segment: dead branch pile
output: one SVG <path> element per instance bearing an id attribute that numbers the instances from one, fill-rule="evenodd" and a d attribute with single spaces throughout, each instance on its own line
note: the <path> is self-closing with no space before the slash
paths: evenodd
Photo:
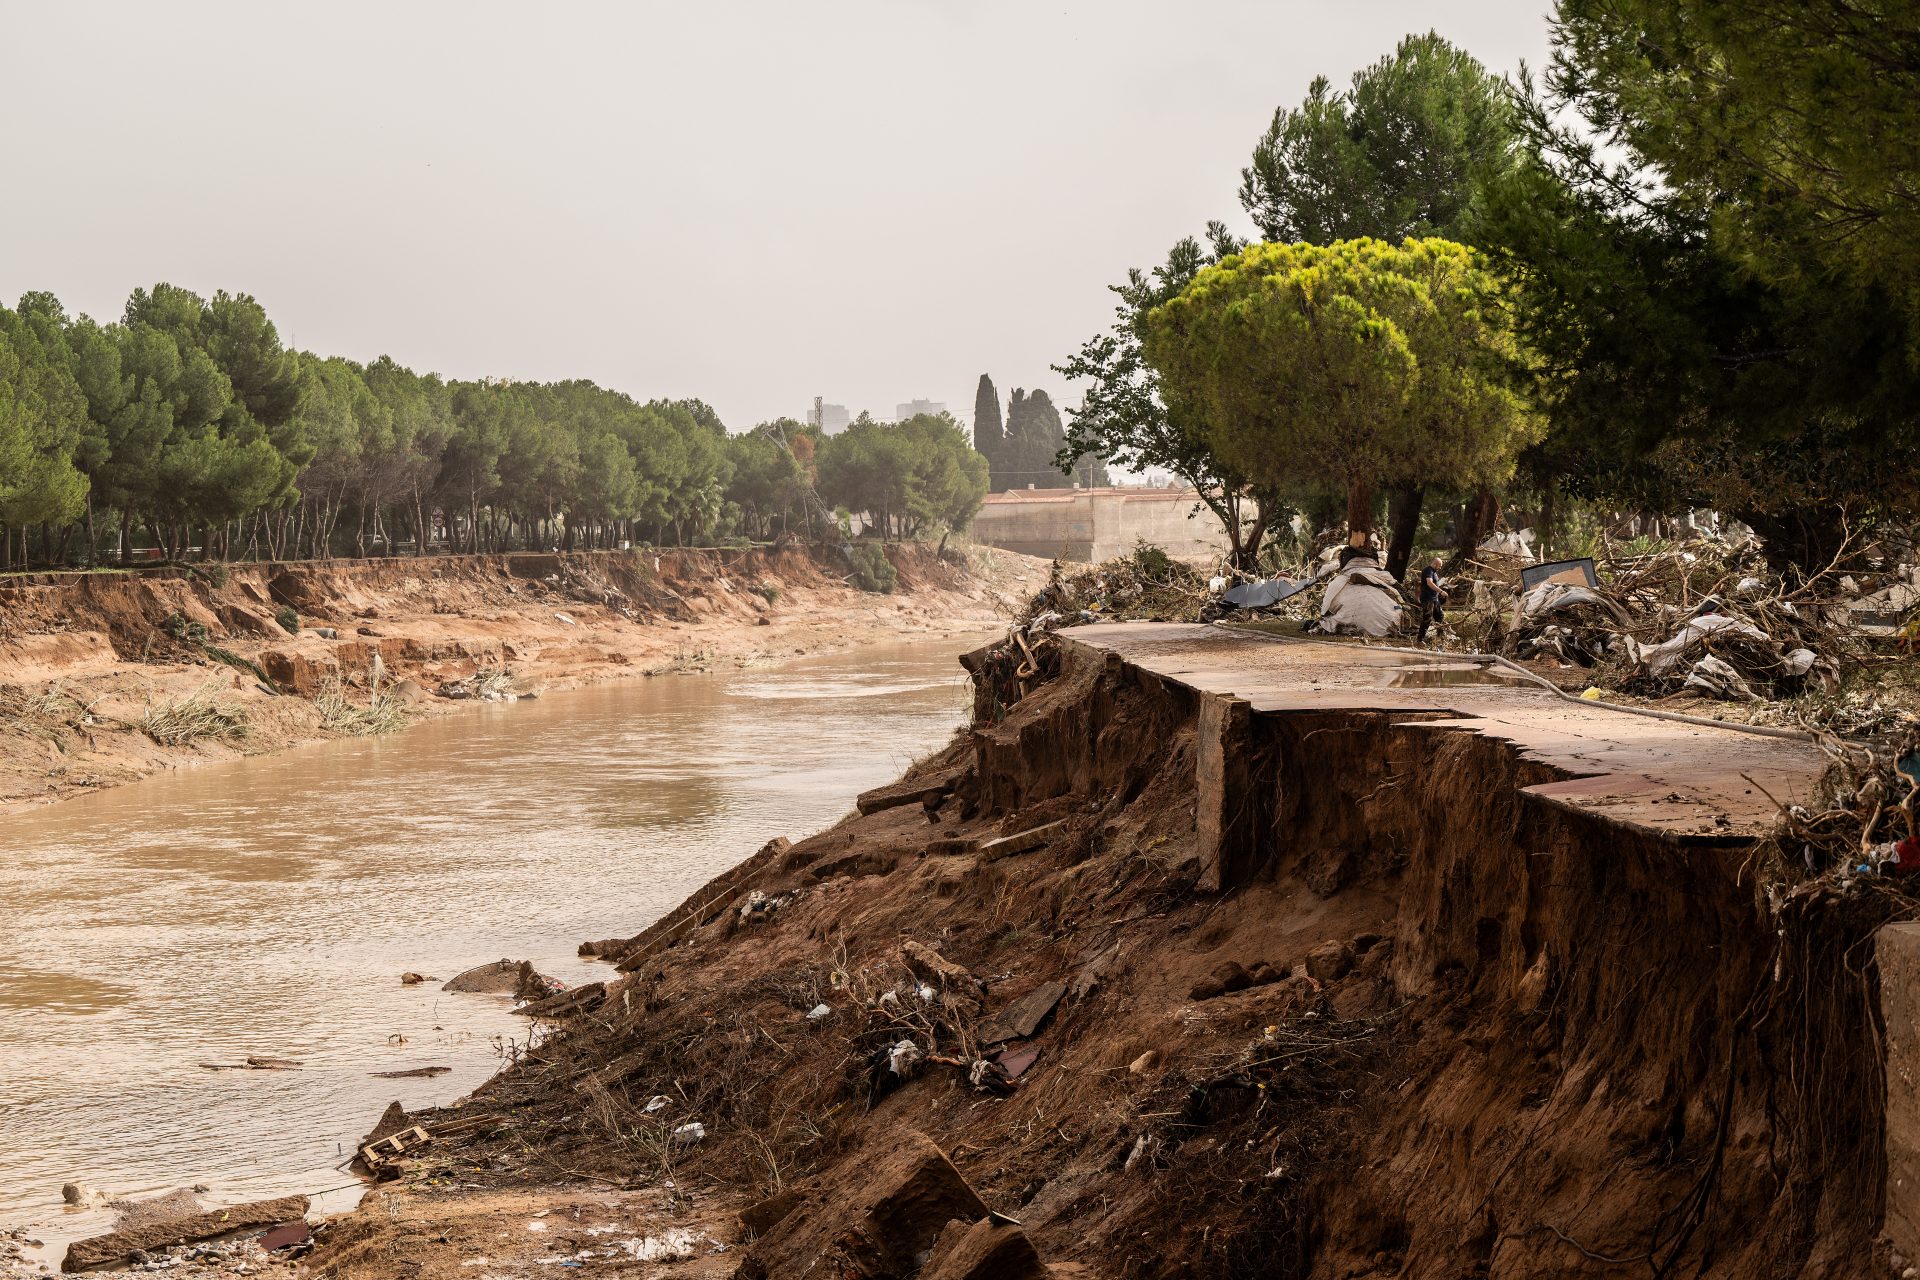
<path id="1" fill-rule="evenodd" d="M 1197 570 L 1144 543 L 1132 553 L 1068 576 L 1058 561 L 1053 565 L 1048 582 L 1029 600 L 1016 619 L 1017 625 L 1030 634 L 1099 621 L 1198 621 L 1209 597 L 1207 581 Z"/>

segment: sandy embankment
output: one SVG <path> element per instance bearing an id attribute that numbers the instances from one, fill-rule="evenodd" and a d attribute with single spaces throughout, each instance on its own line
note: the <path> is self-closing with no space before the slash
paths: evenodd
<path id="1" fill-rule="evenodd" d="M 958 565 L 913 546 L 891 549 L 901 580 L 894 594 L 871 594 L 848 586 L 831 554 L 798 549 L 496 555 L 231 566 L 222 580 L 186 570 L 22 576 L 0 580 L 0 812 L 127 782 L 162 770 L 258 753 L 337 736 L 311 699 L 332 687 L 364 706 L 376 661 L 410 717 L 446 713 L 466 703 L 433 695 L 441 686 L 485 670 L 510 669 L 521 690 L 556 689 L 612 678 L 767 663 L 889 640 L 977 634 L 995 626 L 1045 576 L 1045 562 L 999 552 Z M 245 735 L 165 745 L 139 726 L 149 711 L 202 692 L 245 710 Z M 223 652 L 257 665 L 281 693 L 218 656 Z M 297 634 L 288 634 L 276 617 L 287 606 L 298 612 Z"/>

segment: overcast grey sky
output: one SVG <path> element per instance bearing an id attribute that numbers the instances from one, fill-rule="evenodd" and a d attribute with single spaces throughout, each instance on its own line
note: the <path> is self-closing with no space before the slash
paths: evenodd
<path id="1" fill-rule="evenodd" d="M 1548 0 L 1236 0 L 1016 2 L 997 0 L 695 0 L 531 4 L 465 0 L 303 3 L 0 0 L 0 79 L 15 110 L 0 144 L 0 296 L 44 288 L 99 319 L 116 318 L 131 287 L 156 282 L 254 293 L 293 344 L 366 361 L 381 354 L 452 377 L 587 378 L 640 396 L 703 397 L 737 430 L 782 413 L 799 416 L 815 394 L 887 417 L 898 400 L 931 397 L 970 419 L 975 379 L 1065 391 L 1049 368 L 1110 318 L 1108 285 L 1215 216 L 1247 228 L 1236 198 L 1239 170 L 1276 104 L 1297 102 L 1316 73 L 1341 81 L 1411 31 L 1433 27 L 1500 71 L 1544 59 Z"/>

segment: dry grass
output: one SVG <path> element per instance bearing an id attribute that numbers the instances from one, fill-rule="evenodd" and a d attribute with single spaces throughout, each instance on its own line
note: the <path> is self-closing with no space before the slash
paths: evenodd
<path id="1" fill-rule="evenodd" d="M 409 718 L 399 700 L 390 695 L 374 690 L 364 704 L 355 701 L 341 682 L 335 680 L 327 685 L 313 700 L 325 726 L 331 731 L 345 736 L 371 736 L 395 731 L 406 726 Z"/>
<path id="2" fill-rule="evenodd" d="M 70 732 L 82 729 L 95 723 L 91 707 L 69 694 L 57 680 L 41 692 L 17 686 L 0 686 L 0 732 L 43 739 L 62 746 Z"/>
<path id="3" fill-rule="evenodd" d="M 220 698 L 214 691 L 215 681 L 210 681 L 186 697 L 149 705 L 136 726 L 161 746 L 176 746 L 203 740 L 234 741 L 245 738 L 250 731 L 249 714 L 242 704 Z"/>

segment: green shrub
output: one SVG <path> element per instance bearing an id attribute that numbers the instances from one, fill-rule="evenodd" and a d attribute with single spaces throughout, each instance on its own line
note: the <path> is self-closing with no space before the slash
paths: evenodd
<path id="1" fill-rule="evenodd" d="M 160 629 L 175 640 L 188 640 L 203 644 L 210 638 L 210 631 L 204 624 L 190 620 L 180 613 L 176 611 L 168 614 L 161 622 Z"/>
<path id="2" fill-rule="evenodd" d="M 215 561 L 194 567 L 193 571 L 206 580 L 216 589 L 223 588 L 228 585 L 230 575 L 228 567 L 224 562 Z"/>
<path id="3" fill-rule="evenodd" d="M 1161 583 L 1167 582 L 1175 569 L 1172 560 L 1162 548 L 1139 540 L 1131 557 L 1137 572 L 1142 578 L 1152 582 Z"/>
<path id="4" fill-rule="evenodd" d="M 770 604 L 777 602 L 781 591 L 776 585 L 768 583 L 761 583 L 751 589 L 757 594 L 761 596 Z"/>
<path id="5" fill-rule="evenodd" d="M 296 609 L 292 605 L 283 604 L 276 609 L 274 616 L 277 623 L 284 631 L 291 635 L 297 634 L 300 626 L 299 616 Z"/>
<path id="6" fill-rule="evenodd" d="M 851 548 L 850 555 L 853 565 L 852 584 L 864 591 L 879 594 L 893 593 L 898 584 L 898 572 L 887 557 L 883 546 L 878 543 L 862 543 Z"/>

